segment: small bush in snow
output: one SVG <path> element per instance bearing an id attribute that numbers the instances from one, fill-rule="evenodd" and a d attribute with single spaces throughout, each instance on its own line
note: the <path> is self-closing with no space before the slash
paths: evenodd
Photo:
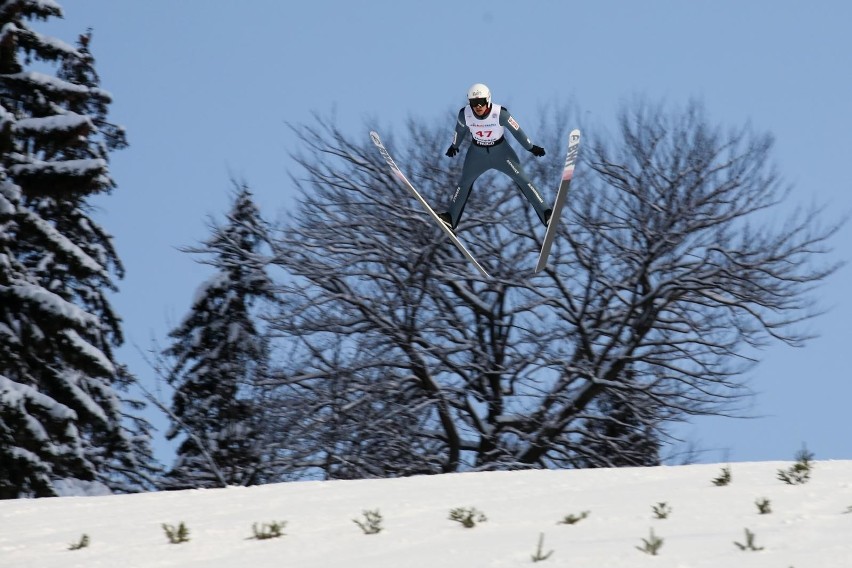
<path id="1" fill-rule="evenodd" d="M 90 542 L 89 535 L 83 534 L 81 538 L 78 542 L 69 544 L 69 550 L 79 550 L 85 548 L 89 546 Z"/>
<path id="2" fill-rule="evenodd" d="M 659 550 L 663 544 L 663 539 L 659 538 L 654 533 L 652 528 L 650 531 L 650 535 L 648 539 L 643 539 L 643 546 L 636 546 L 637 549 L 650 555 L 657 555 Z"/>
<path id="3" fill-rule="evenodd" d="M 577 523 L 582 520 L 586 519 L 590 513 L 589 511 L 583 511 L 579 516 L 571 514 L 566 516 L 560 521 L 556 524 L 565 524 L 572 525 Z"/>
<path id="4" fill-rule="evenodd" d="M 274 521 L 268 524 L 265 523 L 259 526 L 257 523 L 253 524 L 253 539 L 262 540 L 281 537 L 284 536 L 283 530 L 286 525 L 286 521 L 280 522 Z"/>
<path id="5" fill-rule="evenodd" d="M 379 510 L 371 511 L 366 510 L 362 512 L 364 520 L 354 519 L 353 520 L 361 529 L 367 535 L 380 533 L 382 529 L 381 525 L 383 520 Z"/>
<path id="6" fill-rule="evenodd" d="M 764 547 L 757 547 L 754 542 L 755 536 L 747 527 L 745 530 L 746 542 L 745 544 L 741 543 L 735 541 L 734 543 L 739 549 L 744 551 L 748 550 L 755 551 L 759 551 L 764 549 Z"/>
<path id="7" fill-rule="evenodd" d="M 812 460 L 815 455 L 804 448 L 796 454 L 797 461 L 791 467 L 786 470 L 778 470 L 778 479 L 779 479 L 790 485 L 798 485 L 806 483 L 810 478 L 811 469 L 813 468 Z"/>
<path id="8" fill-rule="evenodd" d="M 466 528 L 473 528 L 478 523 L 486 522 L 487 520 L 486 516 L 481 512 L 474 508 L 455 508 L 450 511 L 449 519 L 460 523 Z"/>
<path id="9" fill-rule="evenodd" d="M 755 503 L 757 507 L 760 514 L 768 514 L 772 512 L 771 508 L 771 504 L 769 500 L 765 498 L 761 499 L 758 499 Z"/>
<path id="10" fill-rule="evenodd" d="M 540 536 L 538 542 L 538 546 L 536 551 L 531 557 L 533 562 L 537 562 L 542 561 L 547 559 L 551 556 L 553 552 L 552 550 L 544 554 L 543 552 L 543 548 L 544 534 L 540 532 Z"/>
<path id="11" fill-rule="evenodd" d="M 656 519 L 667 519 L 673 509 L 664 502 L 661 502 L 656 505 L 652 507 L 652 509 Z"/>
<path id="12" fill-rule="evenodd" d="M 716 486 L 726 486 L 730 483 L 732 479 L 731 470 L 730 466 L 725 466 L 722 470 L 720 475 L 712 480 L 713 484 Z"/>
<path id="13" fill-rule="evenodd" d="M 184 522 L 181 522 L 176 529 L 174 526 L 163 523 L 162 526 L 170 543 L 175 544 L 189 542 L 189 531 Z"/>

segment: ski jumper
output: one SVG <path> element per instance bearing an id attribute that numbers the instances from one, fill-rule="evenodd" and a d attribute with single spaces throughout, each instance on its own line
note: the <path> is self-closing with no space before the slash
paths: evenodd
<path id="1" fill-rule="evenodd" d="M 494 104 L 487 115 L 481 118 L 476 116 L 470 106 L 463 107 L 458 114 L 452 146 L 457 149 L 469 132 L 473 138 L 464 161 L 461 179 L 452 196 L 448 212 L 453 230 L 458 225 L 475 180 L 488 170 L 494 169 L 509 176 L 532 205 L 541 222 L 546 223 L 545 214 L 547 207 L 540 193 L 533 184 L 521 166 L 517 154 L 505 140 L 505 133 L 507 129 L 527 151 L 532 150 L 533 144 L 506 108 L 500 105 Z"/>

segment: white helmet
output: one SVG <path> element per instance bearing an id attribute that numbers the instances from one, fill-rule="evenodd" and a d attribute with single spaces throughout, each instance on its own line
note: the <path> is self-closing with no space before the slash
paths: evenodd
<path id="1" fill-rule="evenodd" d="M 480 83 L 476 83 L 469 88 L 468 93 L 468 100 L 482 98 L 486 99 L 487 105 L 491 106 L 491 92 L 489 88 L 484 84 Z"/>

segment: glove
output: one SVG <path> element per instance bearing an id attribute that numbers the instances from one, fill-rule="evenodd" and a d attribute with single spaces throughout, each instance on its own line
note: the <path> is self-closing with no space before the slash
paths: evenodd
<path id="1" fill-rule="evenodd" d="M 446 152 L 446 156 L 451 158 L 455 156 L 458 152 L 458 149 L 452 145 L 451 145 Z"/>
<path id="2" fill-rule="evenodd" d="M 534 146 L 530 149 L 530 151 L 533 155 L 537 157 L 541 157 L 545 155 L 545 150 L 541 147 L 536 145 L 532 145 Z"/>

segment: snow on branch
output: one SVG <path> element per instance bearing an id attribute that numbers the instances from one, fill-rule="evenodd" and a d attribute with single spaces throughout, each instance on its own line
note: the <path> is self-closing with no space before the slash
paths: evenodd
<path id="1" fill-rule="evenodd" d="M 45 312 L 49 312 L 68 321 L 72 322 L 82 328 L 99 326 L 99 320 L 94 316 L 68 301 L 40 286 L 24 283 L 18 283 L 7 287 L 0 286 L 1 291 L 4 287 L 15 296 L 36 306 Z"/>
<path id="2" fill-rule="evenodd" d="M 65 114 L 39 118 L 27 118 L 18 120 L 14 125 L 14 130 L 24 134 L 50 134 L 60 132 L 65 132 L 69 133 L 85 128 L 92 129 L 93 125 L 90 117 L 71 112 Z"/>
<path id="3" fill-rule="evenodd" d="M 54 161 L 44 161 L 28 158 L 26 162 L 9 167 L 9 172 L 15 177 L 15 181 L 29 194 L 48 194 L 60 196 L 66 194 L 90 193 L 107 189 L 112 186 L 112 182 L 108 175 L 107 161 L 98 158 Z"/>
<path id="4" fill-rule="evenodd" d="M 89 93 L 88 87 L 60 79 L 54 76 L 32 71 L 23 72 L 5 75 L 4 79 L 11 82 L 29 83 L 37 85 L 46 91 L 50 92 L 71 94 L 76 95 L 84 95 Z"/>
<path id="5" fill-rule="evenodd" d="M 78 351 L 93 361 L 107 373 L 111 375 L 115 374 L 115 368 L 113 364 L 105 354 L 99 349 L 81 337 L 77 332 L 72 329 L 66 329 L 61 332 Z"/>
<path id="6" fill-rule="evenodd" d="M 99 158 L 92 158 L 90 159 L 83 159 L 56 161 L 49 161 L 34 160 L 30 163 L 13 165 L 9 169 L 14 176 L 39 175 L 68 175 L 78 177 L 88 177 L 96 175 L 107 169 L 107 162 Z"/>
<path id="7" fill-rule="evenodd" d="M 20 197 L 20 192 L 18 187 L 8 183 L 0 184 L 0 215 L 11 215 L 16 211 L 16 206 L 14 205 Z"/>
<path id="8" fill-rule="evenodd" d="M 43 18 L 50 16 L 55 16 L 62 17 L 63 13 L 59 4 L 53 0 L 26 0 L 18 2 L 6 2 L 0 9 L 0 14 L 5 14 L 14 11 L 27 11 Z"/>
<path id="9" fill-rule="evenodd" d="M 22 211 L 27 221 L 54 245 L 56 249 L 61 251 L 70 258 L 74 258 L 77 263 L 93 273 L 104 277 L 108 277 L 108 275 L 102 266 L 81 248 L 64 235 L 57 230 L 49 223 L 28 211 Z"/>
<path id="10" fill-rule="evenodd" d="M 60 420 L 76 420 L 76 415 L 75 411 L 68 407 L 55 401 L 54 399 L 41 393 L 36 389 L 30 386 L 13 381 L 0 374 L 0 401 L 4 405 L 9 407 L 22 408 L 28 403 L 42 407 L 50 411 L 50 415 L 55 419 Z"/>

